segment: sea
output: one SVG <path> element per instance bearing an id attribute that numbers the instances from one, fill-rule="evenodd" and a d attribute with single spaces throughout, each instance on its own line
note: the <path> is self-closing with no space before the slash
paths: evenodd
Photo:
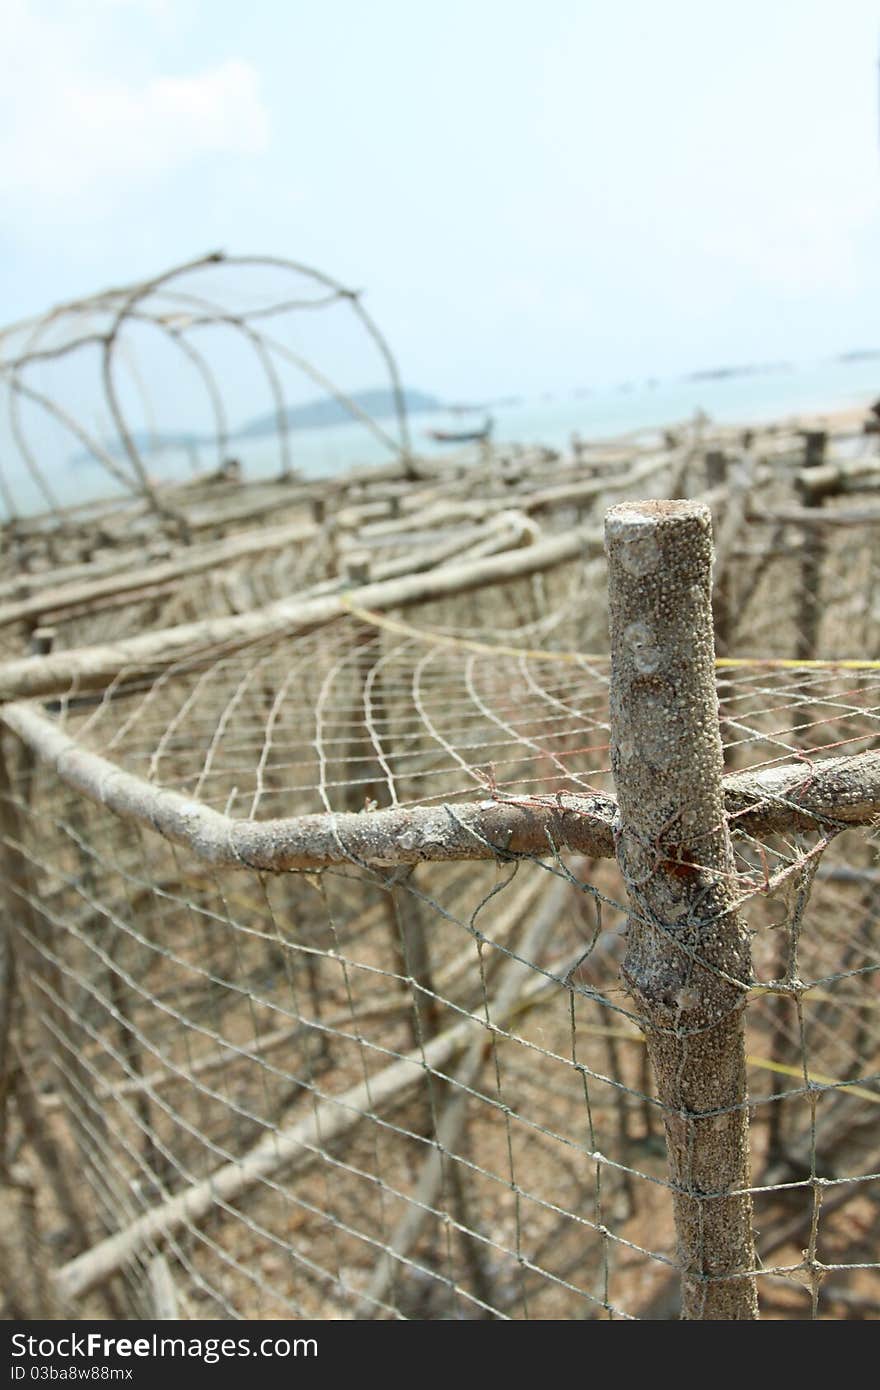
<path id="1" fill-rule="evenodd" d="M 496 447 L 542 445 L 557 449 L 566 449 L 575 433 L 585 440 L 604 439 L 684 422 L 700 411 L 717 423 L 760 423 L 797 415 L 867 407 L 880 397 L 880 356 L 809 363 L 736 374 L 672 380 L 650 379 L 590 390 L 565 391 L 484 404 L 465 411 L 412 414 L 409 419 L 412 450 L 416 455 L 437 456 L 455 447 L 433 441 L 429 431 L 478 429 L 488 415 L 493 420 L 492 440 Z M 368 466 L 392 460 L 394 448 L 357 422 L 321 428 L 289 431 L 286 455 L 275 436 L 229 441 L 228 456 L 239 458 L 245 479 L 276 477 L 288 463 L 305 479 L 327 478 L 355 466 Z M 53 461 L 41 460 L 55 499 L 63 506 L 118 494 L 118 488 L 99 463 L 56 456 Z M 185 479 L 222 461 L 215 449 L 200 445 L 186 450 L 166 449 L 146 457 L 147 470 L 157 482 Z M 19 464 L 5 474 L 20 515 L 45 510 L 46 502 L 27 471 Z M 394 420 L 377 421 L 380 430 L 396 439 Z"/>

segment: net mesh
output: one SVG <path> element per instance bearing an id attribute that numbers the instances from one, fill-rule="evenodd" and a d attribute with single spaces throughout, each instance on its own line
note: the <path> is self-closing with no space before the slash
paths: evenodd
<path id="1" fill-rule="evenodd" d="M 662 1119 L 637 1018 L 619 975 L 630 903 L 614 858 L 576 854 L 548 839 L 538 853 L 510 854 L 495 840 L 469 861 L 369 864 L 340 838 L 336 862 L 311 873 L 256 873 L 155 834 L 148 814 L 124 821 L 65 781 L 65 766 L 24 747 L 15 756 L 4 802 L 8 884 L 34 1007 L 21 1015 L 18 1044 L 32 1098 L 8 1120 L 59 1148 L 90 1194 L 57 1179 L 40 1238 L 55 1240 L 62 1292 L 119 1315 L 149 1314 L 157 1262 L 165 1262 L 191 1317 L 663 1317 L 677 1309 L 677 1254 Z M 473 804 L 530 812 L 611 793 L 603 561 L 576 562 L 530 578 L 389 615 L 358 607 L 314 632 L 202 655 L 150 679 L 124 673 L 96 696 L 71 688 L 40 717 L 113 767 L 234 819 L 269 823 L 310 814 L 366 820 L 378 810 L 438 808 L 454 823 Z M 878 914 L 880 883 L 870 829 L 849 827 L 825 810 L 758 833 L 734 811 L 735 897 L 752 933 L 755 976 L 746 1013 L 753 1189 L 760 1303 L 765 1316 L 871 1316 L 877 1302 Z M 727 773 L 764 776 L 796 764 L 803 789 L 827 757 L 857 759 L 877 747 L 880 672 L 868 642 L 859 665 L 762 659 L 759 622 L 752 656 L 718 663 L 717 686 Z M 830 534 L 822 565 L 822 650 L 851 652 L 855 608 L 870 631 L 870 543 L 857 553 Z M 784 551 L 736 568 L 735 640 L 765 607 L 761 584 L 801 613 L 803 553 Z M 94 1260 L 111 1245 L 110 1269 Z"/>
<path id="2" fill-rule="evenodd" d="M 706 1128 L 747 1115 L 757 1290 L 763 1317 L 875 1317 L 879 1307 L 880 873 L 873 826 L 880 809 L 877 506 L 876 438 L 839 428 L 711 427 L 707 418 L 610 442 L 572 438 L 570 452 L 481 441 L 469 452 L 415 459 L 395 359 L 353 290 L 292 261 L 212 256 L 5 329 L 0 376 L 2 554 L 0 558 L 0 889 L 8 928 L 0 939 L 0 1288 L 7 1317 L 664 1318 L 688 1309 L 687 1202 L 707 1221 L 731 1195 L 721 1168 L 675 1179 L 676 1126 L 704 1156 Z M 622 878 L 612 758 L 607 572 L 599 528 L 604 510 L 619 499 L 701 496 L 714 505 L 716 684 L 732 852 L 719 872 L 717 825 L 687 855 L 671 849 L 671 827 L 639 845 L 643 874 Z M 657 1032 L 639 1012 L 626 963 L 633 936 L 646 927 L 688 962 L 667 1035 L 683 1060 L 703 1045 L 689 982 L 744 998 L 748 1090 L 698 1115 L 664 1089 Z M 288 405 L 322 392 L 361 429 L 364 469 L 322 481 Z M 719 922 L 699 906 L 700 883 L 742 917 L 753 960 L 749 981 L 701 950 Z M 661 875 L 682 886 L 682 914 L 653 921 L 641 890 Z M 730 1275 L 704 1233 L 698 1270 L 707 1297 Z M 354 398 L 329 378 L 330 361 L 350 380 L 386 378 L 387 391 Z"/>

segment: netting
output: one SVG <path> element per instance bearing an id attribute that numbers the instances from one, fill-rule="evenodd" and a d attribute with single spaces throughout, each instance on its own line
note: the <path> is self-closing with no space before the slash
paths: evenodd
<path id="1" fill-rule="evenodd" d="M 214 259 L 70 306 L 7 334 L 2 378 L 14 470 L 0 484 L 9 517 L 0 586 L 0 846 L 6 927 L 0 952 L 0 1149 L 5 1200 L 0 1232 L 7 1316 L 427 1318 L 661 1318 L 770 1316 L 873 1317 L 880 1306 L 878 893 L 874 827 L 880 807 L 880 628 L 873 439 L 850 431 L 710 428 L 706 419 L 616 442 L 573 442 L 571 453 L 483 445 L 430 462 L 412 456 L 394 362 L 352 291 L 290 263 Z M 326 480 L 300 478 L 286 405 L 296 375 L 346 402 L 391 462 Z M 281 326 L 321 323 L 324 311 L 352 313 L 389 372 L 396 429 L 367 418 Z M 243 475 L 228 421 L 245 357 L 266 391 L 272 460 Z M 199 378 L 204 419 L 152 419 L 148 365 L 169 355 Z M 67 507 L 47 479 L 71 439 L 113 483 L 113 497 Z M 710 586 L 707 512 L 642 500 L 698 496 L 713 506 L 716 558 Z M 182 463 L 207 442 L 214 467 L 183 483 Z M 84 379 L 101 382 L 99 419 L 83 423 Z"/>
<path id="2" fill-rule="evenodd" d="M 186 514 L 196 502 L 210 514 L 242 477 L 243 462 L 252 477 L 289 481 L 315 464 L 298 449 L 297 427 L 356 421 L 378 459 L 408 459 L 410 444 L 405 397 L 390 348 L 355 291 L 316 269 L 282 258 L 215 253 L 141 281 L 72 301 L 3 330 L 0 363 L 0 440 L 3 446 L 0 495 L 13 562 L 25 569 L 64 562 L 84 523 L 110 539 L 122 529 L 142 530 L 160 523 L 172 534 L 187 535 Z M 356 395 L 338 385 L 330 360 L 356 380 L 387 382 L 387 388 Z M 295 413 L 306 392 L 306 412 Z"/>
<path id="3" fill-rule="evenodd" d="M 178 663 L 158 679 L 120 678 L 98 695 L 67 693 L 41 714 L 12 705 L 6 719 L 30 747 L 9 794 L 6 845 L 34 1009 L 22 1040 L 41 1125 L 88 1181 L 92 1197 L 68 1190 L 66 1219 L 59 1290 L 148 1312 L 154 1261 L 166 1259 L 192 1316 L 646 1317 L 675 1309 L 677 1256 L 662 1121 L 637 1015 L 619 977 L 630 903 L 601 814 L 611 803 L 607 658 L 575 651 L 594 597 L 579 563 L 546 575 L 539 605 L 530 579 L 457 600 L 458 628 L 446 602 L 393 618 L 361 609 L 323 630 Z M 749 1105 L 760 1300 L 767 1314 L 845 1316 L 877 1300 L 877 891 L 870 823 L 880 674 L 873 667 L 742 662 L 718 666 L 717 685 L 736 855 L 733 894 L 752 934 L 755 979 L 748 992 Z M 150 792 L 173 792 L 220 818 L 208 840 L 194 822 L 171 840 Z M 323 867 L 285 873 L 284 826 L 308 814 Z M 392 863 L 371 863 L 365 825 L 385 811 L 400 818 Z M 868 782 L 839 809 L 821 779 L 841 759 Z M 249 869 L 235 827 L 264 825 L 263 870 Z M 505 837 L 505 816 L 539 822 L 531 850 Z M 115 789 L 130 808 L 126 820 L 106 809 Z M 139 809 L 121 775 L 136 778 L 146 800 Z M 438 813 L 456 842 L 448 861 Z"/>
<path id="4" fill-rule="evenodd" d="M 248 481 L 211 475 L 198 484 L 161 488 L 162 507 L 116 507 L 111 524 L 87 510 L 79 520 L 70 510 L 26 535 L 19 522 L 7 527 L 9 576 L 0 582 L 0 651 L 11 658 L 20 650 L 21 638 L 50 627 L 56 646 L 73 648 L 205 618 L 247 613 L 295 595 L 302 598 L 338 593 L 366 579 L 381 582 L 464 563 L 567 534 L 601 516 L 602 505 L 626 495 L 666 495 L 693 449 L 689 441 L 673 452 L 655 442 L 633 447 L 632 457 L 622 459 L 620 449 L 604 447 L 585 454 L 578 466 L 549 469 L 546 451 L 461 451 L 451 460 L 413 461 L 407 454 L 384 468 L 356 470 L 332 479 Z M 592 549 L 600 552 L 598 524 L 593 524 Z"/>

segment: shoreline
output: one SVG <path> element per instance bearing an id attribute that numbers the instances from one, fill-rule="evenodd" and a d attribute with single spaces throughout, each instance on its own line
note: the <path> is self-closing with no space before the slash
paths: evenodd
<path id="1" fill-rule="evenodd" d="M 689 412 L 668 413 L 658 400 L 658 415 L 639 423 L 637 409 L 627 409 L 621 400 L 618 420 L 590 420 L 586 403 L 561 402 L 537 411 L 527 406 L 512 407 L 491 442 L 496 453 L 550 449 L 569 456 L 575 435 L 585 447 L 619 448 L 635 441 L 692 428 L 698 411 L 704 412 L 706 434 L 720 436 L 752 429 L 769 434 L 806 429 L 825 429 L 837 435 L 862 436 L 871 403 L 880 396 L 880 384 L 873 391 L 866 389 L 860 404 L 835 401 L 791 409 L 782 405 L 717 411 L 710 402 Z M 370 472 L 394 461 L 389 451 L 371 456 L 363 435 L 357 436 L 358 425 L 354 422 L 330 431 L 291 431 L 289 438 L 299 483 L 323 485 L 357 471 Z M 64 515 L 71 508 L 126 504 L 126 490 L 115 487 L 97 460 L 89 471 L 94 487 L 83 487 L 83 474 L 66 466 L 47 476 Z M 242 487 L 265 485 L 278 477 L 278 441 L 267 441 L 259 450 L 239 452 L 243 467 Z M 432 417 L 413 416 L 414 457 L 430 463 L 466 463 L 472 448 L 424 447 L 422 424 Z M 29 522 L 49 516 L 43 498 L 35 495 L 30 477 L 18 476 L 10 482 L 18 519 Z M 182 456 L 170 467 L 158 468 L 148 457 L 146 461 L 159 488 L 180 486 L 193 481 L 190 459 Z M 216 469 L 215 458 L 205 460 L 202 477 Z M 336 444 L 336 458 L 315 450 Z M 0 525 L 9 525 L 9 515 L 0 519 Z"/>

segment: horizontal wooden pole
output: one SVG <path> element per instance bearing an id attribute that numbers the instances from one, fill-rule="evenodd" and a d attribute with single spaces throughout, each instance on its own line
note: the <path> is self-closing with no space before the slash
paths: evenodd
<path id="1" fill-rule="evenodd" d="M 665 453 L 653 456 L 636 467 L 619 473 L 617 477 L 588 478 L 572 483 L 535 490 L 525 489 L 506 491 L 501 495 L 471 499 L 463 498 L 445 499 L 425 508 L 419 518 L 420 523 L 433 526 L 456 524 L 466 521 L 482 520 L 495 513 L 514 507 L 526 513 L 538 512 L 565 505 L 585 505 L 611 492 L 625 493 L 673 464 L 675 460 L 673 455 Z M 413 528 L 414 520 L 411 514 L 397 520 L 376 522 L 364 528 L 364 536 L 389 537 Z"/>
<path id="2" fill-rule="evenodd" d="M 377 867 L 458 860 L 484 860 L 512 855 L 549 856 L 556 850 L 577 852 L 592 858 L 613 857 L 618 805 L 612 796 L 563 793 L 544 797 L 503 798 L 353 813 L 319 813 L 262 821 L 231 818 L 174 791 L 164 790 L 80 746 L 46 714 L 27 704 L 11 704 L 0 710 L 0 719 L 71 787 L 124 819 L 141 823 L 214 865 L 271 872 L 314 869 L 352 862 Z M 880 751 L 850 757 L 792 763 L 728 776 L 723 781 L 724 803 L 732 831 L 757 836 L 827 825 L 868 825 L 880 814 Z"/>
<path id="3" fill-rule="evenodd" d="M 222 570 L 240 560 L 299 545 L 319 537 L 321 531 L 308 521 L 243 533 L 225 540 L 196 546 L 182 553 L 146 564 L 148 557 L 118 557 L 111 573 L 63 586 L 41 586 L 38 593 L 0 606 L 0 628 L 19 622 L 34 622 L 50 614 L 54 617 L 86 616 L 125 603 L 143 600 L 190 576 L 212 570 Z M 473 526 L 463 536 L 377 566 L 373 578 L 378 581 L 419 573 L 473 550 L 473 559 L 481 552 L 488 555 L 526 541 L 527 518 L 514 522 L 515 512 L 509 511 L 495 516 L 482 526 Z M 336 578 L 309 587 L 308 597 L 338 592 L 347 585 Z"/>
<path id="4" fill-rule="evenodd" d="M 831 496 L 877 490 L 880 486 L 880 461 L 874 457 L 868 460 L 860 460 L 841 463 L 831 463 L 812 468 L 806 468 L 797 474 L 795 482 L 802 499 L 811 506 Z"/>
<path id="5" fill-rule="evenodd" d="M 194 574 L 220 568 L 244 558 L 300 544 L 315 535 L 316 527 L 306 521 L 293 525 L 265 528 L 219 542 L 193 548 L 170 559 L 158 561 L 143 567 L 128 568 L 120 573 L 61 587 L 45 588 L 31 597 L 0 605 L 0 628 L 22 621 L 32 621 L 47 613 L 60 613 L 69 608 L 79 608 L 106 598 L 174 582 Z"/>
<path id="6" fill-rule="evenodd" d="M 309 599 L 285 599 L 243 615 L 210 619 L 132 637 L 117 643 L 84 647 L 47 656 L 16 660 L 0 665 L 0 700 L 61 694 L 68 690 L 101 689 L 121 674 L 130 677 L 161 670 L 206 651 L 239 648 L 276 635 L 288 638 L 319 628 L 346 616 L 350 610 L 338 595 Z M 596 530 L 574 530 L 524 548 L 453 567 L 367 585 L 355 591 L 358 606 L 380 611 L 435 600 L 523 577 L 601 551 L 601 534 Z"/>
<path id="7" fill-rule="evenodd" d="M 787 505 L 764 509 L 750 508 L 746 519 L 751 523 L 778 525 L 788 523 L 810 528 L 829 527 L 875 526 L 880 525 L 880 506 L 873 504 L 854 507 L 828 509 Z"/>

